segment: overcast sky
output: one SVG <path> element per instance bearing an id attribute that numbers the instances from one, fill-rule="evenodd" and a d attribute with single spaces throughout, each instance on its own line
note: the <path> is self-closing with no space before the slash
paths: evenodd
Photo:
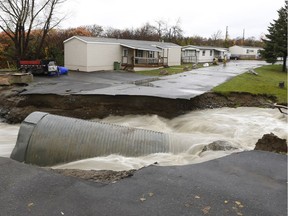
<path id="1" fill-rule="evenodd" d="M 67 0 L 66 4 L 63 8 L 68 15 L 67 19 L 62 23 L 61 27 L 65 28 L 96 24 L 105 27 L 110 27 L 122 29 L 129 28 L 137 28 L 142 26 L 148 22 L 154 26 L 157 20 L 163 20 L 173 26 L 180 18 L 180 24 L 185 36 L 191 36 L 198 35 L 204 37 L 209 37 L 221 29 L 223 37 L 225 36 L 226 26 L 228 26 L 228 31 L 230 38 L 242 37 L 243 33 L 243 29 L 245 29 L 245 38 L 253 36 L 259 39 L 262 33 L 267 33 L 267 28 L 272 21 L 278 17 L 277 10 L 284 6 L 284 0 L 174 0 L 145 0 L 141 1 L 137 0 Z"/>

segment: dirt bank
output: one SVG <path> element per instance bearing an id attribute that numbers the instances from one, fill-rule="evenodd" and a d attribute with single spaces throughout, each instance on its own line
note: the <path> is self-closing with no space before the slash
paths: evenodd
<path id="1" fill-rule="evenodd" d="M 85 119 L 98 118 L 103 118 L 112 115 L 143 114 L 155 114 L 167 118 L 172 118 L 190 111 L 200 109 L 209 109 L 225 107 L 237 107 L 241 106 L 252 107 L 270 107 L 277 99 L 263 95 L 252 95 L 248 93 L 233 93 L 226 95 L 222 95 L 211 92 L 198 96 L 189 100 L 181 99 L 173 99 L 144 96 L 127 96 L 123 95 L 119 96 L 95 95 L 68 95 L 42 94 L 20 95 L 21 92 L 25 91 L 25 87 L 17 86 L 12 86 L 8 87 L 0 87 L 0 117 L 5 119 L 9 123 L 21 123 L 27 115 L 34 111 L 41 111 L 61 115 Z"/>

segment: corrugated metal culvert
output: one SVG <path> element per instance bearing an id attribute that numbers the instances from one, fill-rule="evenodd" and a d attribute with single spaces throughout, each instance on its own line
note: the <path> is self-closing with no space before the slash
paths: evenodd
<path id="1" fill-rule="evenodd" d="M 166 153 L 170 152 L 177 153 L 185 151 L 190 148 L 189 140 L 178 139 L 177 135 L 163 133 L 150 130 L 140 129 L 99 122 L 88 121 L 74 118 L 59 116 L 41 112 L 32 112 L 22 123 L 19 132 L 16 145 L 10 157 L 18 161 L 43 166 L 50 166 L 62 163 L 65 163 L 82 159 L 113 154 L 119 154 L 125 156 L 140 156 L 155 153 Z"/>

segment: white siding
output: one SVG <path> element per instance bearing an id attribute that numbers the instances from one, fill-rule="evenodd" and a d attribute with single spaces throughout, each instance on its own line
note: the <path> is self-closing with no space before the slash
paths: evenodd
<path id="1" fill-rule="evenodd" d="M 229 50 L 232 56 L 233 55 L 244 55 L 245 53 L 244 49 L 242 47 L 238 46 L 235 45 L 235 46 L 230 47 Z"/>
<path id="2" fill-rule="evenodd" d="M 200 52 L 197 53 L 199 53 L 198 56 L 198 62 L 213 62 L 214 54 L 214 50 L 210 49 L 200 49 Z M 210 52 L 212 52 L 212 55 L 210 55 Z M 203 53 L 203 52 L 205 52 L 204 56 Z"/>
<path id="3" fill-rule="evenodd" d="M 235 45 L 231 47 L 230 46 L 229 50 L 232 56 L 236 56 L 249 58 L 250 57 L 254 58 L 258 58 L 259 54 L 259 50 L 261 50 L 261 48 L 255 47 L 243 47 Z"/>
<path id="4" fill-rule="evenodd" d="M 121 62 L 122 50 L 120 45 L 118 44 L 98 43 L 90 43 L 89 45 L 88 43 L 88 47 L 87 54 L 88 52 L 87 59 L 87 70 L 88 72 L 102 70 L 113 70 L 114 68 L 114 61 Z"/>
<path id="5" fill-rule="evenodd" d="M 77 39 L 73 39 L 69 41 L 67 41 L 64 45 L 64 54 L 65 52 L 64 59 L 64 66 L 68 68 L 70 70 L 74 70 L 87 71 L 87 44 Z"/>
<path id="6" fill-rule="evenodd" d="M 169 48 L 168 55 L 168 66 L 172 66 L 181 65 L 181 47 L 176 46 L 174 47 Z"/>

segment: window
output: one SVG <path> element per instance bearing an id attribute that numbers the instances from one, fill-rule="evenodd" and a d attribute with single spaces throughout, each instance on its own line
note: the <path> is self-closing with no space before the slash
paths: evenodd
<path id="1" fill-rule="evenodd" d="M 205 50 L 202 51 L 202 56 L 205 56 Z"/>
<path id="2" fill-rule="evenodd" d="M 251 50 L 247 49 L 246 52 L 246 54 L 253 53 L 254 53 L 254 50 Z"/>
<path id="3" fill-rule="evenodd" d="M 126 57 L 128 56 L 128 49 L 124 48 L 126 49 L 123 49 L 123 56 Z"/>
<path id="4" fill-rule="evenodd" d="M 210 50 L 210 56 L 212 56 L 213 52 L 214 51 Z"/>
<path id="5" fill-rule="evenodd" d="M 191 50 L 186 50 L 185 52 L 185 56 L 191 56 Z"/>
<path id="6" fill-rule="evenodd" d="M 187 50 L 186 52 L 186 56 L 195 56 L 195 51 L 193 50 Z"/>
<path id="7" fill-rule="evenodd" d="M 149 51 L 148 56 L 148 58 L 154 58 L 154 52 L 153 51 Z"/>
<path id="8" fill-rule="evenodd" d="M 143 57 L 143 50 L 136 50 L 136 57 Z"/>

